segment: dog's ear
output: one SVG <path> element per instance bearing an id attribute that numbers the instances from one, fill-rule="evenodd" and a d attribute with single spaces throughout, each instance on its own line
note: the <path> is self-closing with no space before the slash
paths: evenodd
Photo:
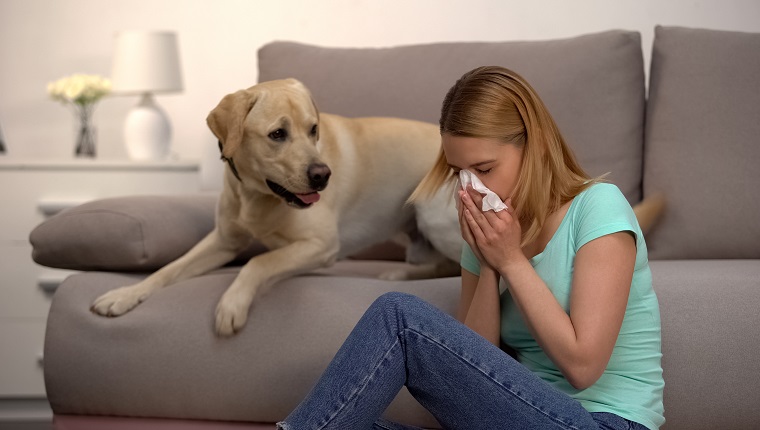
<path id="1" fill-rule="evenodd" d="M 246 117 L 255 103 L 257 98 L 256 92 L 250 88 L 246 90 L 240 90 L 234 93 L 226 95 L 210 113 L 207 117 L 207 124 L 219 141 L 221 146 L 222 156 L 226 158 L 231 158 L 235 151 L 241 145 L 244 133 L 244 122 Z"/>

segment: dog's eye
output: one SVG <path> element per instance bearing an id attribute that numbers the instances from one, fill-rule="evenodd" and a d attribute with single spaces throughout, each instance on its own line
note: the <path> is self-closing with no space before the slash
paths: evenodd
<path id="1" fill-rule="evenodd" d="M 316 136 L 317 134 L 318 128 L 316 124 L 311 128 L 310 134 L 313 136 Z"/>
<path id="2" fill-rule="evenodd" d="M 287 137 L 287 131 L 281 128 L 269 133 L 268 137 L 273 140 L 276 141 L 280 142 L 284 141 Z"/>

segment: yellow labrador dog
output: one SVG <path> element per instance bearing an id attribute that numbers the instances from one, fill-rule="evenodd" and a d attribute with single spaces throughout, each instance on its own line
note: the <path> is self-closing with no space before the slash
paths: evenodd
<path id="1" fill-rule="evenodd" d="M 258 291 L 282 279 L 329 265 L 370 245 L 385 241 L 401 232 L 413 231 L 427 236 L 429 264 L 416 270 L 388 273 L 391 278 L 413 278 L 458 274 L 458 261 L 462 242 L 452 195 L 443 195 L 423 204 L 405 205 L 405 201 L 432 165 L 440 147 L 439 129 L 432 124 L 392 118 L 349 118 L 319 113 L 306 87 L 296 79 L 266 82 L 225 96 L 207 118 L 208 125 L 219 141 L 222 157 L 226 162 L 224 186 L 218 205 L 215 229 L 187 253 L 137 284 L 110 291 L 93 301 L 92 310 L 100 315 L 117 316 L 128 312 L 159 288 L 215 269 L 232 260 L 256 238 L 270 250 L 249 260 L 218 303 L 215 324 L 218 335 L 231 336 L 244 326 L 251 305 Z"/>

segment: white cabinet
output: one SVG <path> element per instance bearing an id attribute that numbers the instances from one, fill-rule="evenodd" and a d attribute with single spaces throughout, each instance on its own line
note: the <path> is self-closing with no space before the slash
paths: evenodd
<path id="1" fill-rule="evenodd" d="M 0 399 L 45 397 L 45 392 L 42 369 L 42 356 L 45 325 L 51 297 L 55 286 L 72 272 L 41 267 L 33 262 L 28 237 L 32 229 L 46 218 L 63 209 L 94 199 L 131 195 L 157 195 L 192 194 L 200 192 L 199 163 L 194 161 L 146 162 L 91 160 L 27 161 L 0 158 Z"/>

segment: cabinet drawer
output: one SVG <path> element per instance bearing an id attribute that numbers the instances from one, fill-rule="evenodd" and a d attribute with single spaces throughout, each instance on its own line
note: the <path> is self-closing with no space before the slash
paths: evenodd
<path id="1" fill-rule="evenodd" d="M 65 207 L 96 199 L 119 196 L 147 194 L 152 195 L 194 193 L 198 192 L 198 181 L 197 170 L 181 170 L 121 169 L 116 166 L 111 170 L 4 170 L 0 169 L 0 183 L 15 185 L 0 189 L 3 205 L 0 226 L 0 240 L 27 240 L 30 231 L 51 213 L 43 213 L 44 206 Z"/>
<path id="2" fill-rule="evenodd" d="M 0 319 L 11 318 L 45 318 L 48 312 L 55 284 L 74 272 L 44 268 L 33 262 L 31 256 L 32 249 L 31 245 L 0 242 L 0 275 Z"/>
<path id="3" fill-rule="evenodd" d="M 13 319 L 0 318 L 0 364 L 0 397 L 24 397 L 45 396 L 43 369 L 41 361 L 44 342 L 44 336 L 46 324 L 44 319 L 36 320 L 31 319 L 21 321 Z"/>
<path id="4" fill-rule="evenodd" d="M 12 240 L 20 242 L 27 242 L 31 230 L 53 213 L 44 213 L 45 206 L 55 206 L 58 210 L 68 207 L 72 207 L 91 200 L 98 196 L 94 193 L 75 187 L 65 192 L 56 191 L 57 186 L 50 186 L 51 191 L 41 191 L 41 184 L 27 184 L 22 179 L 20 187 L 6 189 L 1 192 L 3 204 L 0 227 L 0 240 Z"/>

